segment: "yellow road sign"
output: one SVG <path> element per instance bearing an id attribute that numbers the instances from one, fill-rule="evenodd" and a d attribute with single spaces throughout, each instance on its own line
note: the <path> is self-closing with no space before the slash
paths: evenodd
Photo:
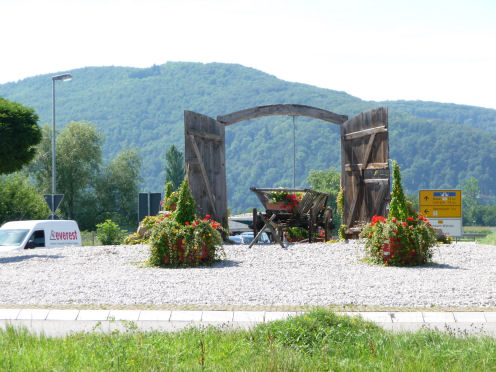
<path id="1" fill-rule="evenodd" d="M 439 206 L 441 207 L 433 206 L 424 206 L 420 209 L 420 213 L 425 217 L 430 218 L 461 218 L 461 206 Z"/>
<path id="2" fill-rule="evenodd" d="M 421 205 L 461 205 L 461 190 L 419 190 L 419 201 Z"/>
<path id="3" fill-rule="evenodd" d="M 419 190 L 419 205 L 420 213 L 426 217 L 431 218 L 462 218 L 461 203 L 461 190 Z"/>

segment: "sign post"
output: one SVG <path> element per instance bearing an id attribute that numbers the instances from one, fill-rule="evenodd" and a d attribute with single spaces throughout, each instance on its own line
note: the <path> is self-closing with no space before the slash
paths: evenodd
<path id="1" fill-rule="evenodd" d="M 62 200 L 63 200 L 64 194 L 46 194 L 45 193 L 44 198 L 50 209 L 52 213 L 48 216 L 48 219 L 55 220 L 61 219 L 60 218 L 60 217 L 56 215 L 55 211 L 56 211 Z"/>
<path id="2" fill-rule="evenodd" d="M 462 213 L 461 190 L 419 190 L 419 205 L 420 213 L 425 217 L 429 218 L 431 225 L 435 228 L 441 229 L 446 234 L 458 238 L 463 236 Z"/>

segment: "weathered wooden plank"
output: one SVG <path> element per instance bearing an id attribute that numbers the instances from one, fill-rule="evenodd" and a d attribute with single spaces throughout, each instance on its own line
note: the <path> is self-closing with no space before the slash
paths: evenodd
<path id="1" fill-rule="evenodd" d="M 380 127 L 376 127 L 362 130 L 346 134 L 344 139 L 347 140 L 352 140 L 368 136 L 374 134 L 387 132 L 387 130 L 384 125 Z"/>
<path id="2" fill-rule="evenodd" d="M 352 219 L 355 213 L 355 209 L 357 208 L 357 204 L 359 199 L 361 195 L 360 180 L 359 176 L 355 174 L 355 177 L 352 177 L 356 180 L 355 185 L 357 186 L 353 188 L 354 190 L 353 194 L 352 192 L 353 198 L 350 207 L 348 211 L 348 218 L 346 222 L 346 226 L 351 226 L 352 222 Z"/>
<path id="3" fill-rule="evenodd" d="M 207 191 L 207 194 L 211 204 L 211 206 L 216 216 L 217 214 L 214 196 L 213 196 L 210 185 L 210 182 L 208 178 L 201 154 L 195 140 L 195 138 L 193 135 L 189 135 L 189 138 L 193 147 L 193 149 L 197 157 L 199 164 L 204 183 Z"/>
<path id="4" fill-rule="evenodd" d="M 389 183 L 389 179 L 380 179 L 372 178 L 370 179 L 364 179 L 364 181 L 362 181 L 366 184 L 381 183 Z"/>
<path id="5" fill-rule="evenodd" d="M 369 141 L 362 160 L 362 164 L 366 165 L 363 167 L 366 168 L 369 161 L 370 156 L 372 148 L 373 145 L 376 137 L 376 133 L 375 132 L 370 136 Z"/>
<path id="6" fill-rule="evenodd" d="M 344 164 L 344 167 L 346 172 L 359 171 L 363 169 L 370 169 L 368 170 L 375 169 L 383 169 L 388 168 L 389 163 L 368 163 L 365 168 L 362 163 L 357 163 L 355 164 Z"/>
<path id="7" fill-rule="evenodd" d="M 373 205 L 374 205 L 375 209 L 374 214 L 377 215 L 382 215 L 382 209 L 385 209 L 384 200 L 384 198 L 386 194 L 389 190 L 389 179 L 387 179 L 381 186 Z"/>
<path id="8" fill-rule="evenodd" d="M 189 135 L 194 135 L 195 137 L 199 137 L 204 139 L 218 142 L 222 142 L 223 140 L 222 136 L 210 133 L 204 132 L 199 131 L 191 129 L 189 129 L 185 132 Z"/>
<path id="9" fill-rule="evenodd" d="M 217 121 L 225 125 L 231 125 L 241 121 L 267 116 L 277 115 L 300 116 L 305 116 L 318 119 L 336 124 L 342 124 L 349 118 L 345 115 L 341 115 L 325 110 L 305 105 L 291 104 L 277 104 L 275 105 L 259 106 L 235 112 L 225 115 L 221 115 L 217 116 Z"/>

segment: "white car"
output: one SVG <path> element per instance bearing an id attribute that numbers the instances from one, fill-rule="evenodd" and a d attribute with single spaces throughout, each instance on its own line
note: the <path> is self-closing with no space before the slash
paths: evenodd
<path id="1" fill-rule="evenodd" d="M 16 221 L 8 222 L 0 227 L 0 252 L 10 251 L 14 250 L 31 249 L 41 247 L 48 248 L 70 246 L 82 246 L 80 230 L 76 222 L 72 220 L 29 220 L 27 221 Z"/>
<path id="2" fill-rule="evenodd" d="M 253 232 L 243 232 L 241 235 L 241 236 L 243 240 L 244 244 L 249 244 L 254 240 L 254 236 Z M 258 243 L 270 243 L 270 240 L 268 236 L 264 231 L 261 236 L 259 238 L 257 242 Z"/>
<path id="3" fill-rule="evenodd" d="M 241 236 L 239 235 L 231 235 L 233 236 L 229 236 L 229 240 L 236 244 L 243 244 L 243 240 Z"/>

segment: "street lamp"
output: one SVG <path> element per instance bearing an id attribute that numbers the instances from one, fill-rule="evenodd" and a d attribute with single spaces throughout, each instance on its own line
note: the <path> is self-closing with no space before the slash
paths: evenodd
<path id="1" fill-rule="evenodd" d="M 68 81 L 72 79 L 72 74 L 62 74 L 58 75 L 52 77 L 52 103 L 53 113 L 52 120 L 53 118 L 52 125 L 52 213 L 51 218 L 54 219 L 55 217 L 55 209 L 56 181 L 56 143 L 55 120 L 55 81 L 59 80 L 64 81 Z"/>

